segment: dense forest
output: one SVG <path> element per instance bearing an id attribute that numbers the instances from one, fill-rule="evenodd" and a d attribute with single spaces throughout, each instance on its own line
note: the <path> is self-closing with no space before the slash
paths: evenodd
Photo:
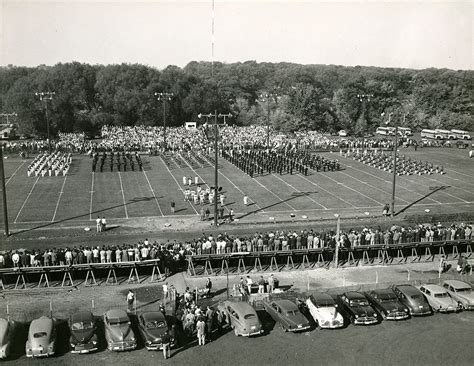
<path id="1" fill-rule="evenodd" d="M 18 117 L 9 120 L 18 124 L 19 133 L 44 135 L 46 131 L 44 106 L 35 95 L 35 91 L 55 91 L 54 98 L 48 105 L 52 133 L 86 131 L 95 135 L 102 125 L 163 125 L 163 102 L 156 99 L 155 92 L 170 92 L 175 95 L 167 104 L 167 125 L 179 126 L 186 121 L 198 121 L 197 114 L 211 112 L 232 113 L 233 117 L 227 122 L 239 125 L 266 124 L 268 116 L 272 125 L 278 130 L 286 132 L 298 130 L 316 130 L 328 132 L 346 129 L 355 134 L 362 134 L 388 122 L 412 127 L 415 131 L 424 128 L 457 128 L 474 130 L 474 71 L 435 69 L 418 70 L 370 67 L 349 67 L 329 65 L 303 65 L 288 63 L 261 63 L 249 62 L 227 64 L 223 63 L 191 62 L 183 68 L 170 66 L 162 70 L 138 64 L 104 65 L 81 64 L 76 62 L 31 68 L 11 66 L 0 68 L 0 112 L 16 112 Z"/>

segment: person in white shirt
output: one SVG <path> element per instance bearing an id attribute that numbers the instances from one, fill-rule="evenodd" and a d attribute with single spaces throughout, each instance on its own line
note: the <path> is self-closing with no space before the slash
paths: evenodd
<path id="1" fill-rule="evenodd" d="M 251 276 L 247 276 L 247 277 L 246 281 L 247 285 L 248 294 L 251 294 L 251 289 L 253 282 L 253 280 L 249 277 Z"/>
<path id="2" fill-rule="evenodd" d="M 102 226 L 102 222 L 99 216 L 96 220 L 96 228 L 97 232 L 101 232 L 102 230 L 101 231 Z"/>

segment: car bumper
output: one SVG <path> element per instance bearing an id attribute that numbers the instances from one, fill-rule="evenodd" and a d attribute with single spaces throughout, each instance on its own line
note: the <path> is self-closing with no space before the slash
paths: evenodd
<path id="1" fill-rule="evenodd" d="M 456 308 L 441 308 L 437 310 L 441 313 L 449 313 L 456 312 L 460 309 Z"/>
<path id="2" fill-rule="evenodd" d="M 407 313 L 394 313 L 386 315 L 386 319 L 389 320 L 394 320 L 394 321 L 407 319 L 409 316 L 409 314 Z"/>
<path id="3" fill-rule="evenodd" d="M 74 346 L 71 350 L 71 353 L 80 354 L 84 354 L 94 352 L 98 350 L 98 348 L 96 345 L 90 344 L 91 345 L 87 344 L 88 345 L 78 345 Z"/>
<path id="4" fill-rule="evenodd" d="M 26 356 L 30 358 L 39 358 L 53 356 L 55 352 L 44 352 L 44 353 L 37 351 L 27 352 Z"/>
<path id="5" fill-rule="evenodd" d="M 307 326 L 303 326 L 291 328 L 287 329 L 291 332 L 298 332 L 305 331 L 311 328 L 310 327 L 308 324 Z"/>
<path id="6" fill-rule="evenodd" d="M 354 324 L 357 325 L 368 325 L 377 324 L 378 322 L 379 321 L 375 318 L 357 318 L 354 320 Z"/>
<path id="7" fill-rule="evenodd" d="M 329 322 L 319 323 L 320 328 L 329 329 L 334 329 L 339 328 L 344 326 L 344 322 L 342 321 L 331 321 L 333 322 Z"/>
<path id="8" fill-rule="evenodd" d="M 413 316 L 422 316 L 431 315 L 432 313 L 432 311 L 430 310 L 418 310 L 416 311 L 410 311 L 410 315 Z"/>
<path id="9" fill-rule="evenodd" d="M 133 350 L 137 347 L 136 343 L 129 343 L 125 344 L 110 344 L 108 347 L 109 350 L 114 351 L 118 351 L 118 352 L 122 351 L 126 351 Z"/>
<path id="10" fill-rule="evenodd" d="M 467 310 L 471 311 L 474 310 L 474 304 L 469 304 L 467 305 L 463 305 L 463 310 Z"/>
<path id="11" fill-rule="evenodd" d="M 263 330 L 261 330 L 257 331 L 248 333 L 240 333 L 240 335 L 246 337 L 255 336 L 260 334 L 263 333 Z"/>

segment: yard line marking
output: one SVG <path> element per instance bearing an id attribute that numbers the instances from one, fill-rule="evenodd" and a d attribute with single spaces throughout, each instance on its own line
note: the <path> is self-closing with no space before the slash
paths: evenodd
<path id="1" fill-rule="evenodd" d="M 298 192 L 303 193 L 303 192 L 297 189 L 293 186 L 285 181 L 279 177 L 272 173 L 272 176 L 274 176 L 281 181 L 287 185 L 291 188 Z M 309 196 L 304 196 L 308 198 L 319 206 L 320 206 L 324 209 L 327 209 L 324 205 L 320 204 L 313 199 L 308 195 Z"/>
<path id="2" fill-rule="evenodd" d="M 184 197 L 184 191 L 181 187 L 179 183 L 171 172 L 169 168 L 166 163 L 162 157 L 161 155 L 160 157 L 161 161 L 162 161 L 164 166 L 165 166 L 169 173 L 172 177 L 177 185 L 179 189 L 183 194 Z M 191 207 L 195 212 L 198 216 L 199 214 L 197 210 L 196 210 L 190 201 L 188 201 L 188 202 Z"/>
<path id="3" fill-rule="evenodd" d="M 227 180 L 238 190 L 244 195 L 246 194 L 237 186 L 226 176 L 220 171 L 218 171 L 219 173 L 220 174 Z M 260 212 L 264 213 L 265 211 L 261 209 L 261 208 L 256 202 L 251 199 L 249 201 L 253 203 L 260 211 Z M 210 161 L 208 160 L 206 156 L 204 156 L 204 159 L 209 163 L 212 165 Z"/>
<path id="4" fill-rule="evenodd" d="M 56 221 L 55 220 L 55 216 L 56 216 L 59 205 L 63 192 L 65 184 L 66 181 L 68 176 L 64 176 L 64 180 L 61 189 L 58 199 L 53 216 L 53 217 L 51 221 L 52 222 Z"/>
<path id="5" fill-rule="evenodd" d="M 24 201 L 23 204 L 20 209 L 14 221 L 14 223 L 17 223 L 17 221 L 20 215 L 22 210 L 26 204 L 27 201 L 32 193 L 33 190 L 39 180 L 40 176 L 38 174 L 38 176 L 30 191 Z"/>
<path id="6" fill-rule="evenodd" d="M 90 216 L 89 220 L 92 220 L 92 212 L 93 202 L 94 184 L 94 178 L 95 174 L 96 173 L 92 172 L 92 176 L 91 189 L 90 194 L 91 192 L 90 207 Z"/>
<path id="7" fill-rule="evenodd" d="M 374 174 L 372 174 L 361 169 L 355 168 L 346 164 L 340 164 L 342 165 L 350 168 L 351 169 L 361 172 L 361 173 L 369 175 L 375 178 L 387 183 L 391 183 L 391 181 L 390 180 L 386 180 Z M 397 187 L 407 191 L 413 193 L 420 195 L 421 197 L 425 196 L 423 194 L 416 192 L 402 186 L 398 185 L 397 186 Z M 426 198 L 439 204 L 441 204 L 442 203 L 430 197 L 426 197 Z"/>
<path id="8" fill-rule="evenodd" d="M 18 171 L 26 162 L 25 160 L 14 172 L 9 178 L 6 182 L 5 185 L 5 186 L 8 185 L 8 184 L 13 177 L 15 176 Z"/>
<path id="9" fill-rule="evenodd" d="M 356 206 L 345 200 L 326 190 L 322 187 L 316 183 L 312 181 L 301 175 L 297 175 L 301 178 L 305 180 L 315 186 L 318 187 L 325 192 L 339 200 L 353 207 L 354 208 L 356 208 Z"/>
<path id="10" fill-rule="evenodd" d="M 345 187 L 359 194 L 360 195 L 365 197 L 381 205 L 382 206 L 384 206 L 384 204 L 379 201 L 376 200 L 366 195 L 361 192 L 354 189 L 348 186 L 343 183 L 339 182 L 334 179 L 329 177 L 330 176 L 325 175 L 323 176 L 333 181 L 338 184 L 340 184 Z"/>
<path id="11" fill-rule="evenodd" d="M 338 173 L 341 173 L 359 182 L 369 186 L 382 192 L 386 194 L 391 194 L 391 192 L 388 192 L 372 185 L 366 182 L 364 182 L 353 176 L 348 174 L 341 171 Z M 397 197 L 398 199 L 399 200 L 404 202 L 408 204 L 409 204 L 409 202 L 399 197 Z"/>
<path id="12" fill-rule="evenodd" d="M 164 215 L 162 211 L 159 203 L 154 191 L 149 180 L 145 171 L 146 170 L 142 170 L 144 174 L 149 186 L 154 198 L 161 215 L 161 216 L 165 216 Z"/>
<path id="13" fill-rule="evenodd" d="M 283 200 L 277 195 L 262 184 L 255 178 L 253 178 L 254 181 L 266 190 L 272 194 L 280 200 L 280 202 L 285 204 L 292 209 L 292 210 L 296 212 L 296 209 L 289 204 L 285 201 Z"/>
<path id="14" fill-rule="evenodd" d="M 123 200 L 125 213 L 126 215 L 126 219 L 128 219 L 129 218 L 125 200 L 123 187 L 122 182 L 121 175 L 119 171 L 118 173 L 120 184 Z"/>

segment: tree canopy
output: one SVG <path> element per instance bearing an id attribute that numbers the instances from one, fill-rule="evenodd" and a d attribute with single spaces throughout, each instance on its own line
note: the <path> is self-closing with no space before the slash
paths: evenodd
<path id="1" fill-rule="evenodd" d="M 474 72 L 467 70 L 429 69 L 420 70 L 368 67 L 349 67 L 330 65 L 303 65 L 288 63 L 258 63 L 253 61 L 225 64 L 193 61 L 183 68 L 169 66 L 162 70 L 138 64 L 105 65 L 89 65 L 76 62 L 30 68 L 9 66 L 0 68 L 0 111 L 5 112 L 17 112 L 16 120 L 21 133 L 45 135 L 46 129 L 44 106 L 35 95 L 35 91 L 55 91 L 54 98 L 48 105 L 52 133 L 85 131 L 94 134 L 104 125 L 161 125 L 163 121 L 163 103 L 154 96 L 154 92 L 171 92 L 175 96 L 166 104 L 167 125 L 174 126 L 182 125 L 186 121 L 197 121 L 197 114 L 210 112 L 231 113 L 234 117 L 228 122 L 240 125 L 265 124 L 269 122 L 278 130 L 289 132 L 299 130 L 314 130 L 332 132 L 342 129 L 358 134 L 374 130 L 391 118 L 391 122 L 417 129 L 426 128 L 456 128 L 474 130 Z M 370 99 L 360 101 L 359 94 L 371 94 Z M 268 100 L 263 100 L 260 95 L 273 94 Z"/>

